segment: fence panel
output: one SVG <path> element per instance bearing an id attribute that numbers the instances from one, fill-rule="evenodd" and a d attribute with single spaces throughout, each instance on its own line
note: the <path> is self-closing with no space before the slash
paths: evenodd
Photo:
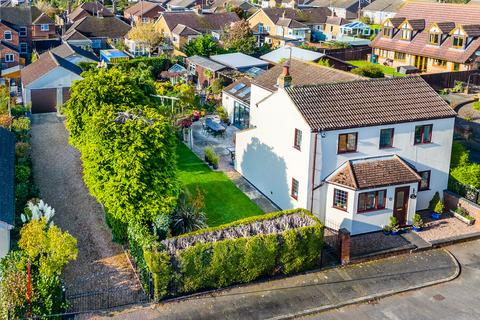
<path id="1" fill-rule="evenodd" d="M 446 88 L 452 88 L 455 86 L 455 82 L 458 81 L 468 83 L 470 78 L 470 85 L 480 85 L 480 70 L 469 70 L 471 71 L 448 72 L 442 73 L 422 74 L 421 77 L 431 86 L 437 91 Z"/>
<path id="2" fill-rule="evenodd" d="M 344 61 L 355 60 L 367 60 L 367 54 L 371 54 L 372 50 L 370 47 L 366 46 L 361 46 L 363 47 L 347 48 L 326 49 L 322 52 L 330 56 Z"/>

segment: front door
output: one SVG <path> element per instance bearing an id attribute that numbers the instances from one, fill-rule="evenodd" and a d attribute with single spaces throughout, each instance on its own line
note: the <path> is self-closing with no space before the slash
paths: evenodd
<path id="1" fill-rule="evenodd" d="M 409 192 L 409 187 L 400 187 L 395 189 L 394 210 L 393 214 L 397 218 L 398 222 L 399 225 L 402 226 L 406 225 L 407 219 L 408 206 Z"/>

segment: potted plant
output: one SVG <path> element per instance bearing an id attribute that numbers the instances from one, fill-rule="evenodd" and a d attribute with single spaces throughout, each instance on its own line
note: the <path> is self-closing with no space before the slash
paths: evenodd
<path id="1" fill-rule="evenodd" d="M 461 207 L 459 207 L 454 210 L 456 211 L 450 210 L 450 211 L 453 215 L 455 217 L 459 220 L 463 222 L 468 225 L 473 225 L 475 222 L 475 218 L 471 216 L 467 210 Z"/>
<path id="2" fill-rule="evenodd" d="M 413 218 L 413 231 L 418 232 L 419 232 L 423 229 L 424 223 L 420 215 L 421 214 L 416 213 Z"/>
<path id="3" fill-rule="evenodd" d="M 429 207 L 432 212 L 430 216 L 433 220 L 437 220 L 441 218 L 442 213 L 444 209 L 444 206 L 441 200 L 438 192 L 437 191 L 429 204 Z"/>
<path id="4" fill-rule="evenodd" d="M 385 235 L 389 235 L 391 233 L 391 229 L 389 225 L 384 225 L 382 228 L 383 234 Z"/>
<path id="5" fill-rule="evenodd" d="M 218 155 L 214 154 L 212 157 L 211 161 L 213 168 L 213 169 L 217 170 L 219 165 L 219 160 L 220 160 Z"/>
<path id="6" fill-rule="evenodd" d="M 395 216 L 391 216 L 393 217 L 390 217 L 389 228 L 390 226 L 390 235 L 398 235 L 398 234 L 400 230 L 400 226 L 399 226 L 397 218 Z"/>
<path id="7" fill-rule="evenodd" d="M 215 154 L 213 148 L 208 146 L 204 148 L 204 156 L 205 162 L 206 162 L 210 165 L 212 165 L 212 159 Z"/>

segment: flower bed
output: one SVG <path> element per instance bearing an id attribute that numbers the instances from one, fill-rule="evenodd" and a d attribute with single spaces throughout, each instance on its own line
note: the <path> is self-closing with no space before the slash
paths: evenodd
<path id="1" fill-rule="evenodd" d="M 188 293 L 206 289 L 225 287 L 235 283 L 242 283 L 251 281 L 261 277 L 279 274 L 288 274 L 312 268 L 319 264 L 323 243 L 323 226 L 317 218 L 305 210 L 292 210 L 243 219 L 226 225 L 202 230 L 176 237 L 163 240 L 157 248 L 144 251 L 147 264 L 153 275 L 156 299 Z"/>

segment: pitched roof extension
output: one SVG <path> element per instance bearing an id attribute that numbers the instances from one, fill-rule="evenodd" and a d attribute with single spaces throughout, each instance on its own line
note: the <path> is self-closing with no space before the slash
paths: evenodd
<path id="1" fill-rule="evenodd" d="M 406 162 L 396 155 L 388 156 L 354 160 L 350 160 L 345 163 L 331 176 L 327 178 L 327 182 L 357 190 L 360 189 L 366 189 L 411 183 L 419 182 L 421 178 L 417 172 Z"/>
<path id="2" fill-rule="evenodd" d="M 367 80 L 339 83 L 315 85 L 295 86 L 286 89 L 287 93 L 312 129 L 316 131 L 325 131 L 417 121 L 435 119 L 455 117 L 456 113 L 420 76 L 387 79 Z M 296 76 L 292 75 L 294 82 Z"/>

